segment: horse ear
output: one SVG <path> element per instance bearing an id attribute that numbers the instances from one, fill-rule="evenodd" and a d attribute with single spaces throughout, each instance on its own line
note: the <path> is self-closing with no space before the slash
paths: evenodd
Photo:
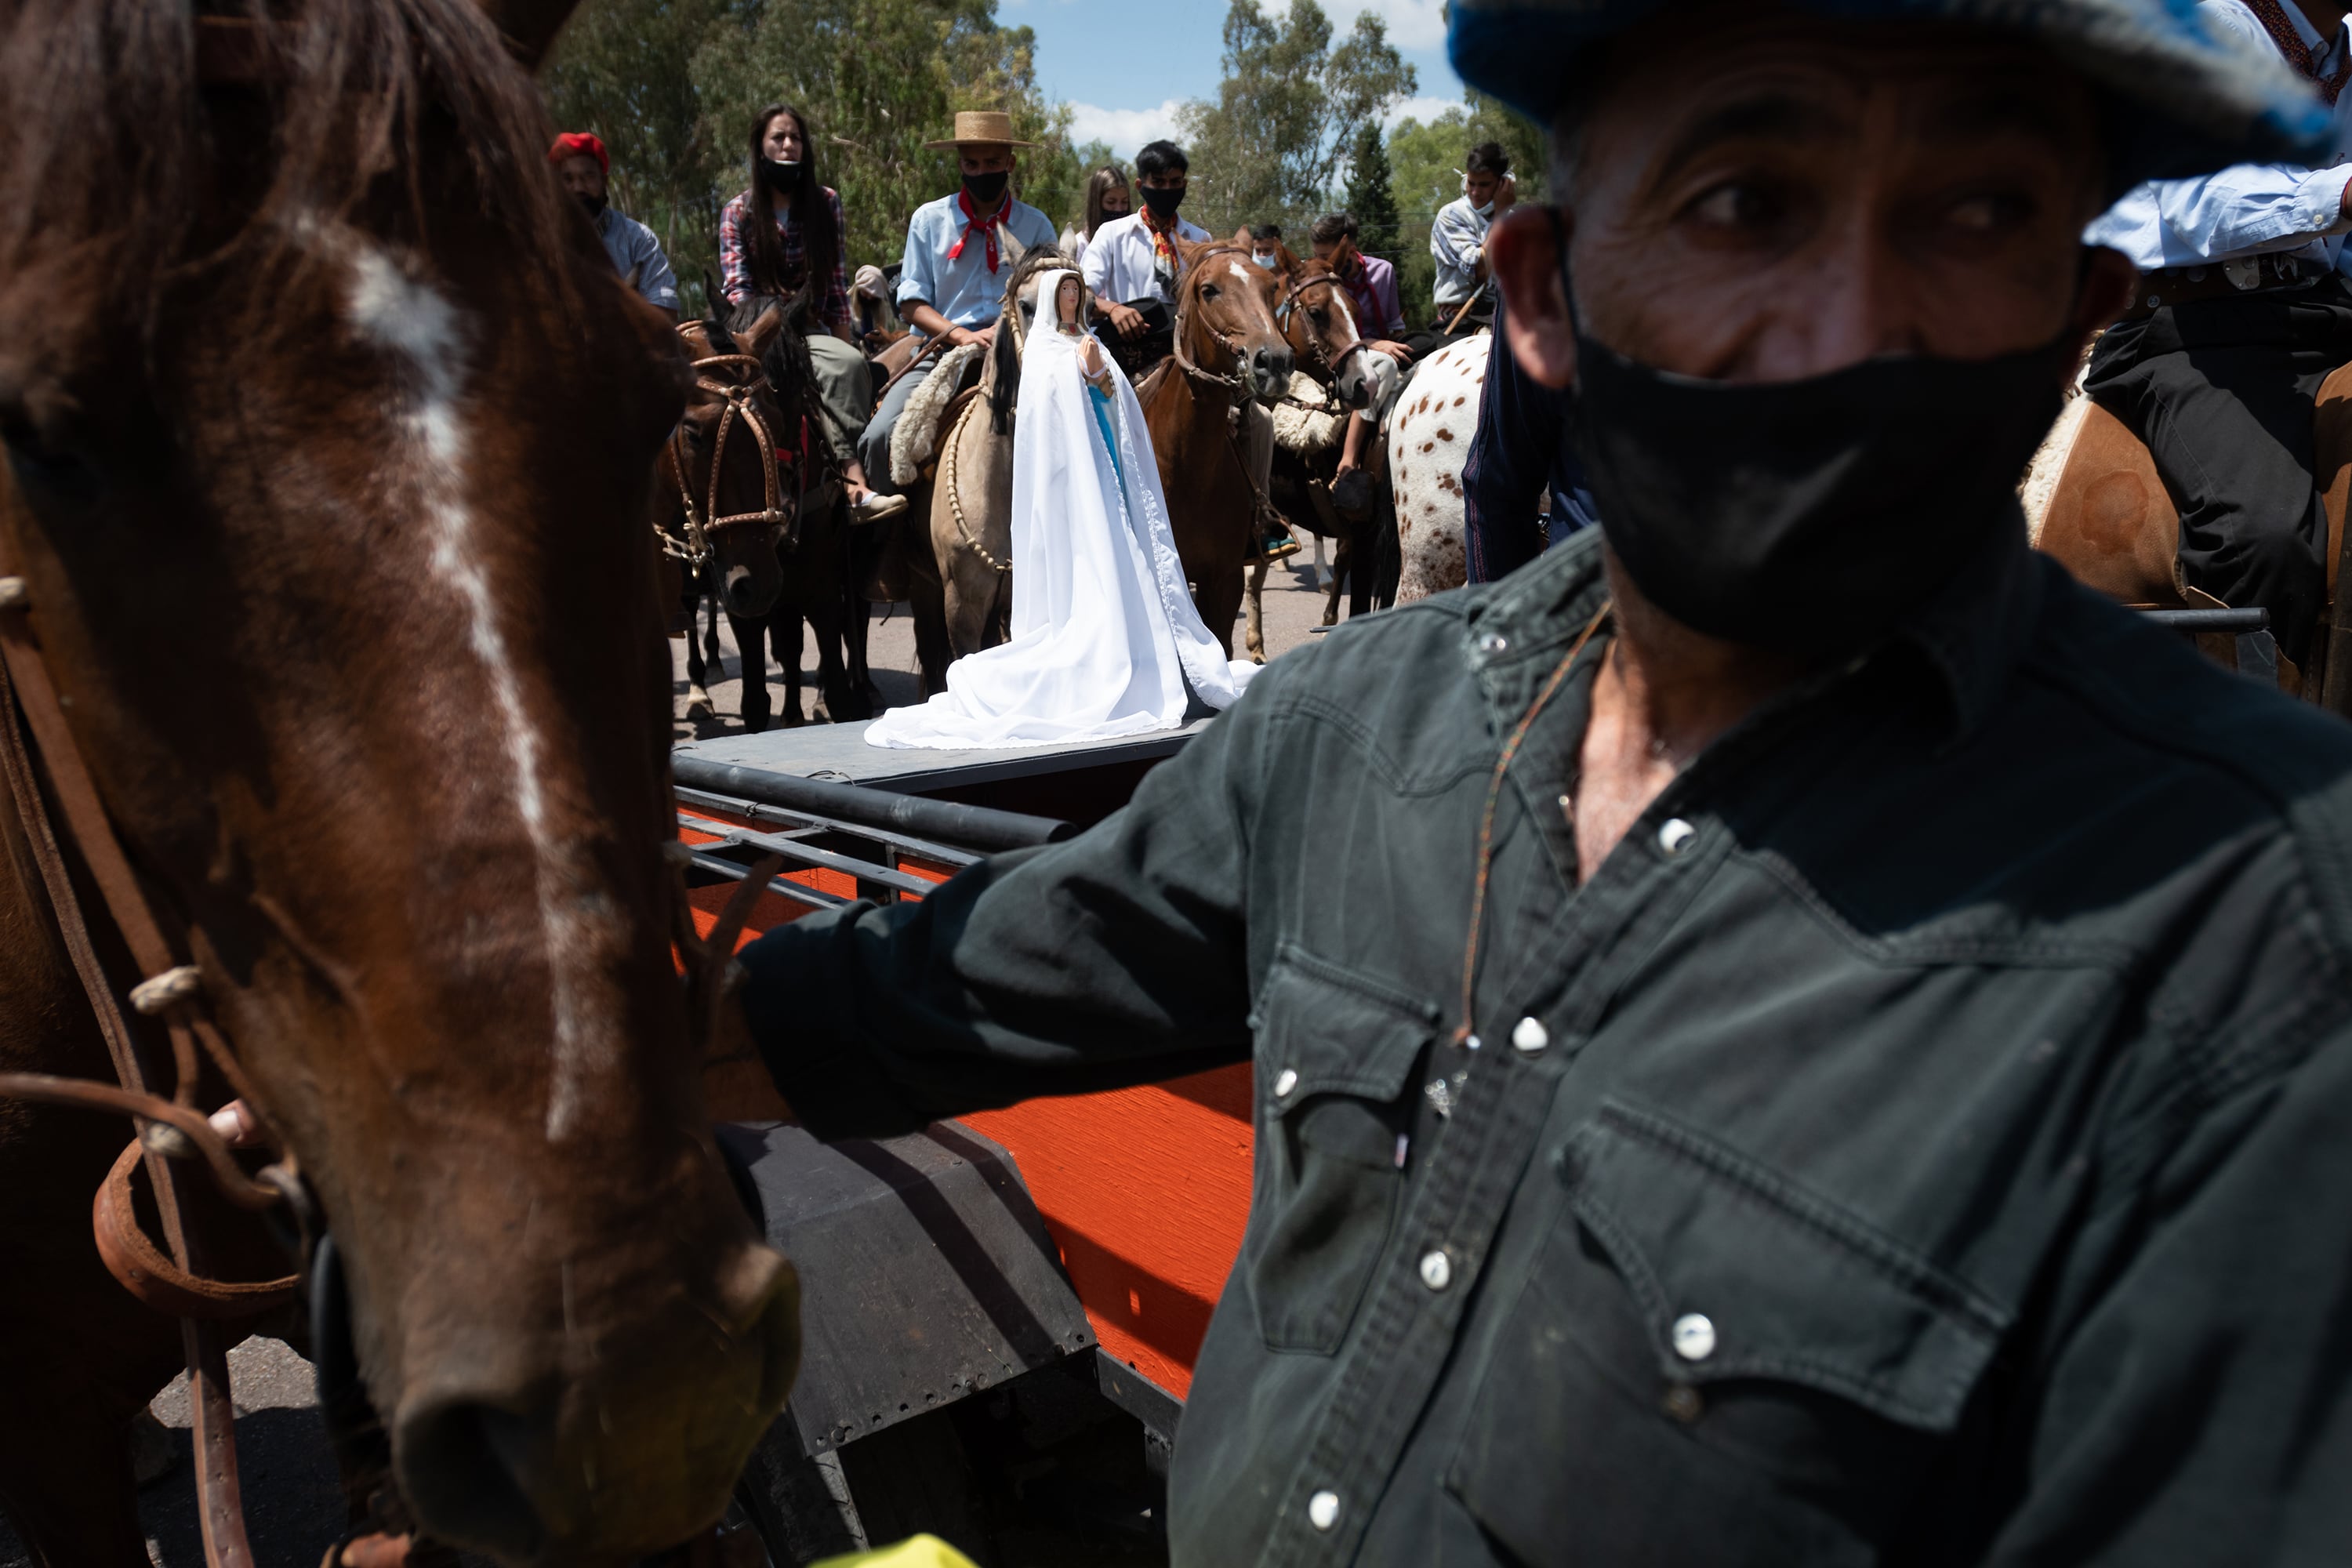
<path id="1" fill-rule="evenodd" d="M 481 9 L 499 33 L 509 50 L 527 69 L 537 71 L 579 0 L 480 0 Z"/>
<path id="2" fill-rule="evenodd" d="M 1284 242 L 1277 241 L 1277 253 L 1279 268 L 1286 277 L 1296 277 L 1303 268 L 1303 260 Z"/>
<path id="3" fill-rule="evenodd" d="M 764 359 L 767 351 L 784 327 L 786 317 L 785 308 L 780 303 L 771 303 L 747 329 L 736 335 L 743 352 L 755 359 Z"/>
<path id="4" fill-rule="evenodd" d="M 706 268 L 702 274 L 705 303 L 704 315 L 706 321 L 715 324 L 722 322 L 722 302 L 724 298 L 722 290 Z"/>
<path id="5" fill-rule="evenodd" d="M 1253 237 L 1248 225 L 1242 225 L 1237 227 L 1232 238 L 1232 243 L 1247 246 L 1253 243 Z"/>

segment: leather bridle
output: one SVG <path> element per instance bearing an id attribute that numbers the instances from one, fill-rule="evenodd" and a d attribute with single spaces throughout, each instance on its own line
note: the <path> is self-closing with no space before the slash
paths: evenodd
<path id="1" fill-rule="evenodd" d="M 1355 341 L 1334 356 L 1326 349 L 1319 331 L 1310 330 L 1307 335 L 1312 355 L 1323 373 L 1316 378 L 1328 387 L 1335 383 L 1348 359 L 1357 353 L 1370 353 L 1370 343 L 1359 334 Z M 1276 322 L 1287 337 L 1289 314 L 1301 295 L 1307 289 L 1318 287 L 1338 290 L 1342 285 L 1335 274 L 1303 274 L 1292 281 L 1278 300 L 1276 308 Z"/>
<path id="2" fill-rule="evenodd" d="M 689 476 L 693 472 L 682 419 L 669 437 L 668 455 L 683 510 L 686 535 L 683 545 L 665 530 L 659 531 L 664 552 L 685 563 L 690 573 L 703 566 L 714 553 L 709 536 L 729 527 L 762 526 L 779 539 L 793 526 L 804 493 L 810 434 L 806 416 L 802 416 L 793 509 L 784 509 L 783 455 L 757 404 L 767 384 L 765 369 L 755 356 L 728 353 L 692 360 L 696 387 L 724 404 L 713 439 L 707 491 L 698 508 Z M 740 419 L 761 451 L 764 507 L 759 511 L 720 515 L 719 510 L 724 457 L 730 429 Z M 715 380 L 704 372 L 719 365 L 751 369 L 750 382 Z M 678 329 L 682 337 L 697 324 L 683 323 Z"/>
<path id="3" fill-rule="evenodd" d="M 291 1152 L 284 1152 L 257 1176 L 247 1176 L 194 1102 L 205 1061 L 259 1115 L 247 1076 L 205 1006 L 204 973 L 173 943 L 109 821 L 30 626 L 31 593 L 0 535 L 0 763 L 38 881 L 105 1041 L 119 1080 L 116 1086 L 26 1072 L 0 1074 L 0 1096 L 131 1116 L 139 1131 L 100 1188 L 92 1214 L 98 1249 L 110 1272 L 142 1301 L 179 1319 L 190 1384 L 202 1538 L 212 1568 L 252 1568 L 243 1523 L 225 1340 L 216 1322 L 257 1315 L 292 1300 L 301 1276 L 246 1284 L 205 1278 L 201 1247 L 185 1217 L 187 1167 L 199 1163 L 229 1202 L 256 1212 L 287 1202 L 300 1226 L 306 1254 L 314 1206 Z M 70 843 L 131 957 L 145 978 L 121 995 L 100 959 L 65 851 Z M 121 1004 L 161 1023 L 170 1042 L 174 1085 L 168 1099 L 160 1094 Z M 144 1163 L 169 1253 L 157 1249 L 138 1225 L 131 1176 Z M 57 815 L 42 791 L 45 773 Z"/>

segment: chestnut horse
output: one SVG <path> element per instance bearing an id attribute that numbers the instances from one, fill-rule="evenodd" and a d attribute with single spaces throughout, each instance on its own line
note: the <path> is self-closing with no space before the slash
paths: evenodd
<path id="1" fill-rule="evenodd" d="M 1356 325 L 1351 299 L 1327 261 L 1299 258 L 1285 246 L 1278 246 L 1281 288 L 1276 312 L 1301 372 L 1324 394 L 1320 407 L 1338 411 L 1343 418 L 1370 404 L 1384 375 L 1394 373 L 1391 362 L 1370 348 Z M 1291 521 L 1318 534 L 1338 530 L 1339 552 L 1323 625 L 1334 625 L 1339 595 L 1355 560 L 1369 559 L 1370 527 L 1350 523 L 1331 509 L 1327 492 L 1341 455 L 1345 426 L 1339 442 L 1311 463 L 1277 447 L 1274 454 L 1269 493 L 1293 496 Z M 1253 658 L 1263 663 L 1262 593 L 1269 564 L 1262 561 L 1252 565 L 1247 577 L 1244 647 Z M 1370 573 L 1354 574 L 1360 599 L 1368 595 Z M 1313 508 L 1313 518 L 1302 520 L 1297 512 Z"/>
<path id="2" fill-rule="evenodd" d="M 1254 552 L 1263 492 L 1244 455 L 1247 438 L 1238 427 L 1252 400 L 1271 404 L 1288 387 L 1295 354 L 1276 316 L 1281 281 L 1275 271 L 1254 265 L 1245 230 L 1236 241 L 1176 242 L 1185 265 L 1177 297 L 1174 356 L 1149 374 L 1137 390 L 1162 477 L 1174 541 L 1203 620 L 1230 658 L 1234 624 L 1243 604 L 1245 560 Z"/>
<path id="3" fill-rule="evenodd" d="M 2120 419 L 2079 392 L 2065 407 L 2022 487 L 2034 543 L 2062 562 L 2080 581 L 2126 604 L 2178 608 L 2218 605 L 2220 602 L 2186 584 L 2179 572 L 2179 517 L 2145 445 Z M 2352 365 L 2331 374 L 2318 391 L 2315 412 L 2315 465 L 2329 527 L 2325 552 L 2327 605 L 2309 647 L 2279 649 L 2280 685 L 2338 713 L 2352 717 L 2352 608 L 2338 595 L 2347 493 L 2352 491 Z M 2225 662 L 2234 662 L 2233 639 L 2218 636 L 2200 642 Z"/>
<path id="4" fill-rule="evenodd" d="M 47 0 L 0 13 L 0 523 L 11 637 L 33 637 L 107 816 L 234 1047 L 268 1136 L 300 1167 L 340 1254 L 343 1307 L 313 1328 L 353 1352 L 405 1512 L 429 1535 L 517 1563 L 624 1560 L 680 1541 L 711 1522 L 787 1390 L 798 1352 L 794 1279 L 750 1224 L 710 1141 L 673 947 L 668 669 L 647 520 L 655 452 L 679 416 L 684 371 L 667 322 L 632 298 L 542 161 L 549 132 L 527 71 L 562 19 L 564 0 L 288 0 L 227 24 L 158 0 Z M 171 1374 L 175 1325 L 125 1301 L 91 1245 L 90 1187 L 130 1131 L 113 1116 L 0 1103 L 0 1496 L 46 1563 L 128 1568 L 147 1562 L 124 1458 L 124 1425 Z M 111 1077 L 47 899 L 12 828 L 0 865 L 0 1068 Z"/>

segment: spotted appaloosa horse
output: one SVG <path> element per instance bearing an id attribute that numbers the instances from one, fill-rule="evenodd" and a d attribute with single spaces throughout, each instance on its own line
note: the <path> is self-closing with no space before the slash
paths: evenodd
<path id="1" fill-rule="evenodd" d="M 1492 334 L 1484 331 L 1442 347 L 1423 361 L 1395 406 L 1388 437 L 1388 458 L 1397 519 L 1402 569 L 1395 601 L 1401 604 L 1465 584 L 1465 500 L 1460 479 L 1477 425 Z"/>
<path id="2" fill-rule="evenodd" d="M 521 1563 L 627 1561 L 710 1523 L 787 1389 L 798 1352 L 793 1277 L 751 1226 L 709 1141 L 673 951 L 668 675 L 647 513 L 654 453 L 680 413 L 683 368 L 667 322 L 633 300 L 542 163 L 549 132 L 531 84 L 501 40 L 535 58 L 569 6 L 513 0 L 487 16 L 462 0 L 288 0 L 235 33 L 162 0 L 50 0 L 0 10 L 0 533 L 26 581 L 31 628 L 112 822 L 160 910 L 185 929 L 207 1006 L 233 1039 L 269 1133 L 296 1157 L 333 1230 L 349 1289 L 348 1331 L 406 1509 L 430 1535 Z M 90 1188 L 130 1131 L 110 1116 L 0 1104 L 0 1496 L 47 1564 L 129 1568 L 147 1563 L 124 1458 L 124 1424 L 171 1374 L 173 1322 L 124 1302 L 91 1247 Z M 110 1077 L 92 1020 L 16 838 L 0 857 L 0 1068 Z"/>

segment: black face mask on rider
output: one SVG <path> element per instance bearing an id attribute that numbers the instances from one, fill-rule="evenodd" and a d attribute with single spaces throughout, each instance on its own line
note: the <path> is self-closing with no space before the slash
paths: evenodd
<path id="1" fill-rule="evenodd" d="M 577 198 L 592 220 L 599 217 L 607 206 L 607 196 L 602 193 L 577 193 Z"/>
<path id="2" fill-rule="evenodd" d="M 976 208 L 991 208 L 1004 194 L 1009 179 L 1009 172 L 1002 170 L 984 174 L 964 174 L 961 184 Z"/>
<path id="3" fill-rule="evenodd" d="M 1184 188 L 1163 189 L 1143 184 L 1139 189 L 1141 199 L 1154 216 L 1163 224 L 1175 216 L 1187 193 Z"/>
<path id="4" fill-rule="evenodd" d="M 761 179 L 772 192 L 781 195 L 790 195 L 795 192 L 800 182 L 803 166 L 799 162 L 784 162 L 763 158 L 761 162 Z"/>
<path id="5" fill-rule="evenodd" d="M 1569 424 L 1609 542 L 1640 590 L 1672 617 L 1704 634 L 1747 645 L 1820 654 L 1857 650 L 1883 637 L 2004 531 L 2023 535 L 2014 486 L 2056 416 L 2073 331 L 2037 348 L 1979 362 L 1916 356 L 1877 358 L 1801 382 L 1737 384 L 1664 373 L 1628 359 L 1585 335 L 1579 321 L 1576 394 Z"/>

